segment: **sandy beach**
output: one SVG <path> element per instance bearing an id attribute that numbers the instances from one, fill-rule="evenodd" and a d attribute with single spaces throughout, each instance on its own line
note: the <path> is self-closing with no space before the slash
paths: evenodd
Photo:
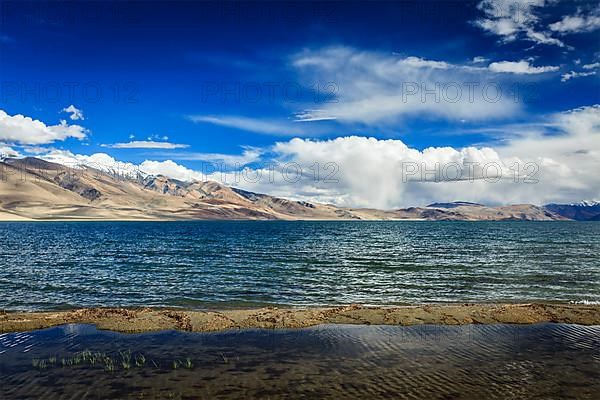
<path id="1" fill-rule="evenodd" d="M 530 324 L 546 322 L 586 325 L 600 325 L 600 305 L 558 304 L 465 304 L 461 305 L 425 305 L 390 307 L 369 307 L 353 305 L 331 308 L 299 309 L 270 308 L 218 311 L 188 311 L 171 309 L 131 308 L 92 308 L 51 312 L 5 312 L 0 315 L 0 333 L 35 330 L 65 324 L 79 323 L 94 324 L 100 329 L 133 333 L 167 330 L 175 330 L 197 332 L 208 332 L 235 329 L 262 328 L 266 329 L 301 328 L 324 324 L 399 325 L 405 326 L 425 324 L 455 325 L 476 324 Z"/>

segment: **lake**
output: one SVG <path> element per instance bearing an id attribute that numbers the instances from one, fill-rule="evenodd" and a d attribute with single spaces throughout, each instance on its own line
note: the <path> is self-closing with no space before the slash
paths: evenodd
<path id="1" fill-rule="evenodd" d="M 191 222 L 46 222 L 0 223 L 0 310 L 42 310 L 97 306 L 161 306 L 195 308 L 234 308 L 270 305 L 289 306 L 322 306 L 353 303 L 372 305 L 424 303 L 568 301 L 600 301 L 600 222 L 377 222 L 355 221 L 344 222 L 226 221 L 195 221 Z"/>

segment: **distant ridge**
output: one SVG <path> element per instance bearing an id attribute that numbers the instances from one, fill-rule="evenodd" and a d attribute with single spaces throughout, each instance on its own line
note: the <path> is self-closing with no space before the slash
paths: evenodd
<path id="1" fill-rule="evenodd" d="M 181 181 L 164 176 L 143 174 L 130 171 L 125 174 L 106 168 L 97 169 L 87 165 L 67 166 L 30 157 L 26 158 L 8 158 L 0 163 L 4 179 L 0 179 L 0 220 L 183 220 L 206 219 L 233 220 L 427 220 L 450 221 L 454 220 L 475 221 L 544 221 L 578 219 L 583 211 L 573 214 L 556 205 L 548 208 L 525 204 L 491 207 L 476 203 L 461 201 L 445 203 L 433 203 L 426 207 L 412 207 L 390 210 L 338 207 L 334 205 L 291 200 L 231 187 L 215 181 Z M 585 213 L 587 219 L 596 218 L 600 212 Z M 585 206 L 585 210 L 594 209 L 600 205 Z M 570 210 L 580 206 L 568 206 Z"/>
<path id="2" fill-rule="evenodd" d="M 564 204 L 548 204 L 544 206 L 547 210 L 569 219 L 584 221 L 596 221 L 600 220 L 600 202 L 592 201 L 583 201 L 578 203 Z"/>

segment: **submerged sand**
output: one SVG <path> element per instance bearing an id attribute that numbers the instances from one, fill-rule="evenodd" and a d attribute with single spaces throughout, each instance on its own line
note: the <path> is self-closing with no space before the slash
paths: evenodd
<path id="1" fill-rule="evenodd" d="M 327 308 L 310 309 L 266 308 L 246 310 L 206 311 L 192 311 L 142 308 L 136 309 L 112 308 L 92 308 L 52 312 L 0 312 L 0 332 L 25 331 L 72 323 L 94 324 L 100 329 L 132 333 L 165 330 L 176 330 L 196 332 L 208 332 L 232 329 L 264 328 L 268 329 L 289 328 L 302 328 L 322 324 L 402 325 L 434 324 L 451 325 L 504 323 L 509 324 L 528 324 L 546 322 L 588 325 L 600 325 L 600 305 L 558 304 L 465 304 L 461 305 L 428 305 L 385 307 L 370 307 L 355 305 Z"/>

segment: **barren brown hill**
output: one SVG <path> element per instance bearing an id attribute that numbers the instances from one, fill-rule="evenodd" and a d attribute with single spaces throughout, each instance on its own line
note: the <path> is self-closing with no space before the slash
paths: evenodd
<path id="1" fill-rule="evenodd" d="M 0 163 L 0 220 L 187 220 L 191 219 L 332 220 L 560 220 L 564 218 L 541 207 L 526 204 L 501 207 L 490 207 L 467 203 L 442 203 L 429 206 L 392 210 L 342 208 L 331 205 L 290 200 L 233 188 L 214 181 L 201 181 L 185 182 L 162 176 L 126 176 L 116 175 L 87 167 L 73 168 L 34 158 L 7 159 Z"/>

